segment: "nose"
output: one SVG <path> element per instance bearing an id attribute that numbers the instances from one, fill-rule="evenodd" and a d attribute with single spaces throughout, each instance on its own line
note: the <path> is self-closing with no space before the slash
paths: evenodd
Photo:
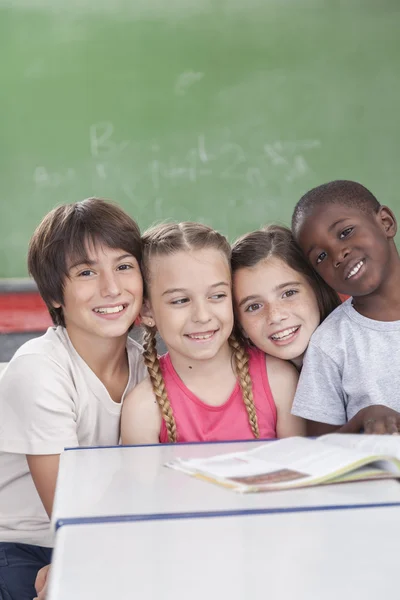
<path id="1" fill-rule="evenodd" d="M 193 312 L 192 317 L 194 322 L 201 323 L 205 324 L 211 320 L 211 316 L 209 308 L 205 302 L 198 302 L 193 304 Z"/>
<path id="2" fill-rule="evenodd" d="M 104 297 L 116 297 L 121 294 L 121 290 L 120 281 L 118 275 L 115 271 L 112 271 L 108 273 L 103 273 L 101 276 L 101 295 Z"/>
<path id="3" fill-rule="evenodd" d="M 339 245 L 339 247 L 336 251 L 333 256 L 333 263 L 335 268 L 338 268 L 346 257 L 347 257 L 350 251 L 347 247 L 340 247 Z"/>
<path id="4" fill-rule="evenodd" d="M 288 318 L 288 314 L 284 307 L 279 303 L 268 306 L 267 313 L 267 319 L 270 325 L 272 325 L 280 323 Z"/>

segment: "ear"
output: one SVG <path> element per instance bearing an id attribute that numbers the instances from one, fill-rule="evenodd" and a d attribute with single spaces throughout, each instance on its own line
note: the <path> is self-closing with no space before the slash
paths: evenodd
<path id="1" fill-rule="evenodd" d="M 395 237 L 397 230 L 397 223 L 396 218 L 394 214 L 391 209 L 386 206 L 381 206 L 377 214 L 378 223 L 380 224 L 384 231 L 387 238 L 391 239 Z"/>
<path id="2" fill-rule="evenodd" d="M 152 309 L 150 304 L 148 300 L 144 300 L 140 313 L 141 322 L 145 325 L 149 327 L 153 327 L 155 326 L 155 322 Z"/>
<path id="3" fill-rule="evenodd" d="M 58 309 L 62 307 L 62 305 L 60 303 L 56 302 L 52 302 L 51 304 L 54 309 Z"/>

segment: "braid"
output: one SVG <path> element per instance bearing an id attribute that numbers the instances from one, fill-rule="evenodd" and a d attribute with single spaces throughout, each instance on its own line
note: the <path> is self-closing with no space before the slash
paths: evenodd
<path id="1" fill-rule="evenodd" d="M 143 356 L 150 378 L 155 396 L 160 409 L 167 429 L 169 442 L 173 443 L 177 441 L 177 433 L 176 424 L 171 406 L 167 394 L 161 370 L 156 348 L 156 332 L 155 328 L 151 328 L 145 327 L 143 342 L 144 351 Z"/>
<path id="2" fill-rule="evenodd" d="M 259 430 L 257 416 L 253 399 L 252 384 L 248 368 L 249 358 L 248 354 L 244 346 L 239 343 L 234 334 L 231 334 L 229 340 L 229 344 L 233 350 L 236 369 L 238 376 L 244 402 L 253 434 L 255 438 L 259 438 Z"/>

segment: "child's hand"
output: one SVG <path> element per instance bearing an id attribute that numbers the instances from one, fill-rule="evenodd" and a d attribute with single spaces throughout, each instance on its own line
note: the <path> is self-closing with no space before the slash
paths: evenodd
<path id="1" fill-rule="evenodd" d="M 400 413 L 392 409 L 382 405 L 374 405 L 361 410 L 357 415 L 361 418 L 360 424 L 365 434 L 393 434 L 398 435 L 400 432 Z"/>
<path id="2" fill-rule="evenodd" d="M 349 421 L 337 431 L 341 433 L 354 433 L 377 434 L 389 434 L 396 435 L 400 434 L 400 413 L 383 405 L 372 405 L 361 410 Z"/>
<path id="3" fill-rule="evenodd" d="M 46 566 L 40 569 L 37 574 L 35 582 L 35 588 L 38 596 L 32 600 L 45 600 L 46 595 L 47 591 L 48 576 L 50 567 L 50 565 L 46 565 Z"/>

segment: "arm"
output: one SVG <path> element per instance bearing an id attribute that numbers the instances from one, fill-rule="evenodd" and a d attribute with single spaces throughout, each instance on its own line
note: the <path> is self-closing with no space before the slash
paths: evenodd
<path id="1" fill-rule="evenodd" d="M 67 372 L 56 362 L 44 355 L 23 355 L 13 360 L 0 382 L 0 423 L 7 423 L 0 435 L 0 451 L 25 455 L 33 481 L 49 518 L 52 510 L 59 463 L 59 456 L 65 446 L 79 446 L 77 435 L 73 384 Z M 26 498 L 27 504 L 30 498 Z"/>
<path id="2" fill-rule="evenodd" d="M 162 421 L 162 417 L 151 384 L 150 379 L 146 378 L 131 391 L 126 398 L 123 404 L 121 420 L 121 440 L 123 445 L 136 444 L 158 444 Z"/>
<path id="3" fill-rule="evenodd" d="M 288 362 L 272 356 L 266 356 L 267 372 L 272 394 L 274 399 L 277 411 L 277 424 L 276 429 L 278 438 L 293 436 L 297 435 L 301 436 L 305 436 L 305 423 L 303 419 L 291 414 L 291 408 L 298 380 L 298 373 L 294 366 Z"/>
<path id="4" fill-rule="evenodd" d="M 330 433 L 339 432 L 343 429 L 336 425 L 332 425 L 325 423 L 310 420 L 306 420 L 306 428 L 307 436 L 315 437 L 323 435 Z"/>
<path id="5" fill-rule="evenodd" d="M 31 475 L 38 493 L 49 518 L 51 517 L 59 465 L 59 461 L 60 455 L 26 455 L 27 460 Z"/>

